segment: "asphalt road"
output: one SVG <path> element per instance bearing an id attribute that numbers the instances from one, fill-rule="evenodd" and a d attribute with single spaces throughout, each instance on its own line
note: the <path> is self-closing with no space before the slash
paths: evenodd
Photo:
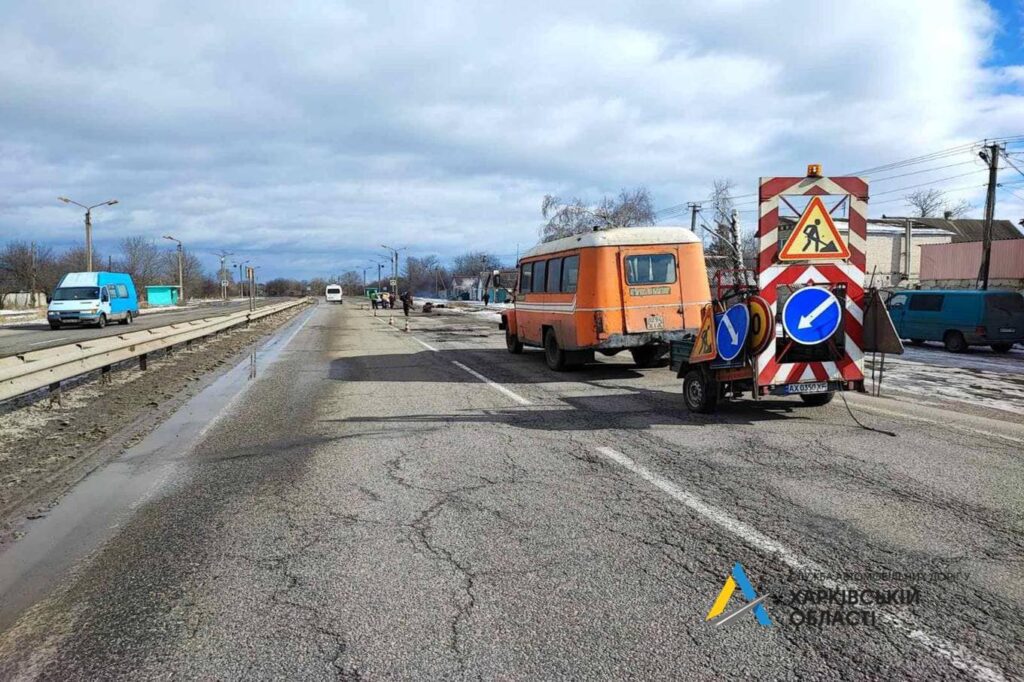
<path id="1" fill-rule="evenodd" d="M 0 556 L 0 568 L 35 552 L 39 567 L 21 561 L 20 570 L 51 588 L 0 635 L 0 677 L 82 678 L 525 679 L 577 678 L 702 679 L 1009 679 L 1024 670 L 1024 518 L 1021 423 L 900 401 L 854 396 L 849 404 L 864 424 L 896 435 L 858 428 L 840 400 L 820 409 L 781 399 L 729 404 L 717 416 L 690 416 L 682 409 L 679 383 L 665 367 L 638 371 L 619 357 L 584 370 L 554 375 L 536 352 L 512 357 L 493 325 L 456 316 L 414 316 L 410 334 L 352 306 L 319 306 L 277 340 L 275 353 L 236 369 L 255 379 L 226 377 L 217 394 L 197 397 L 187 417 L 169 422 L 122 459 L 117 477 L 96 473 L 94 494 L 73 494 Z M 763 602 L 771 627 L 762 626 L 750 610 L 721 626 L 704 619 L 737 562 Z M 833 599 L 850 590 L 899 603 L 839 605 Z M 822 610 L 840 614 L 843 625 L 810 624 Z M 72 548 L 82 556 L 69 570 L 54 570 Z M 737 590 L 725 613 L 748 602 Z M 92 534 L 106 538 L 99 547 L 83 546 Z M 232 401 L 232 385 L 248 388 Z"/>
<path id="2" fill-rule="evenodd" d="M 66 326 L 53 331 L 46 322 L 13 325 L 0 327 L 0 357 L 108 336 L 113 336 L 130 331 L 134 331 L 213 316 L 247 309 L 248 304 L 244 302 L 230 302 L 225 304 L 221 303 L 207 304 L 182 310 L 170 309 L 158 312 L 148 312 L 136 318 L 131 325 L 110 324 L 102 330 L 92 326 Z M 259 306 L 271 304 L 280 299 L 262 299 L 256 302 Z"/>

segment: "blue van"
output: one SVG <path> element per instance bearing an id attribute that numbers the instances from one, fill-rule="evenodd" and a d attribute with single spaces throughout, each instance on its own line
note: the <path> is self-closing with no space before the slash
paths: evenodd
<path id="1" fill-rule="evenodd" d="M 942 341 L 947 351 L 964 353 L 970 346 L 987 345 L 997 352 L 1006 353 L 1017 343 L 1024 343 L 1024 295 L 1014 291 L 942 290 L 907 290 L 892 293 L 886 303 L 898 335 L 904 339 L 909 339 L 912 344 L 919 345 L 926 341 Z"/>
<path id="2" fill-rule="evenodd" d="M 66 273 L 52 295 L 47 312 L 47 318 L 51 329 L 58 329 L 65 324 L 94 324 L 100 328 L 105 327 L 108 322 L 117 321 L 125 325 L 130 324 L 139 311 L 138 297 L 131 276 L 125 273 L 101 272 Z"/>

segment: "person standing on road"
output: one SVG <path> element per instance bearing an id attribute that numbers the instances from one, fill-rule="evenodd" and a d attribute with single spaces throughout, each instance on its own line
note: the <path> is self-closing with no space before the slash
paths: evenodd
<path id="1" fill-rule="evenodd" d="M 376 294 L 370 295 L 370 299 L 373 310 L 377 310 L 378 308 L 378 298 Z"/>
<path id="2" fill-rule="evenodd" d="M 485 292 L 483 295 L 483 301 L 485 309 L 487 307 L 489 302 L 490 296 L 489 292 Z"/>
<path id="3" fill-rule="evenodd" d="M 396 299 L 395 292 L 391 292 L 389 296 L 389 300 L 390 308 L 394 310 Z"/>
<path id="4" fill-rule="evenodd" d="M 402 294 L 401 298 L 403 306 L 403 311 L 405 316 L 408 317 L 411 308 L 413 304 L 411 292 L 407 291 Z"/>

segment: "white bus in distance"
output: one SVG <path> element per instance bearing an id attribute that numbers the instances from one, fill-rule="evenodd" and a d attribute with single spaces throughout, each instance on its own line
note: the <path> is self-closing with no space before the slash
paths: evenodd
<path id="1" fill-rule="evenodd" d="M 327 302 L 336 302 L 342 305 L 343 301 L 343 290 L 339 285 L 331 284 L 326 287 L 325 296 Z"/>

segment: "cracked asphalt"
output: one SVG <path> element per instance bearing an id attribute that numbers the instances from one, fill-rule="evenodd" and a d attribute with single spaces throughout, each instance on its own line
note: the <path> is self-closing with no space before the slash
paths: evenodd
<path id="1" fill-rule="evenodd" d="M 0 678 L 639 679 L 1014 679 L 1024 670 L 1024 481 L 1021 458 L 1024 430 L 1018 419 L 853 395 L 849 405 L 864 424 L 896 433 L 895 437 L 857 427 L 840 400 L 820 409 L 781 399 L 729 403 L 716 416 L 690 416 L 682 406 L 679 382 L 667 368 L 636 370 L 621 356 L 564 375 L 548 372 L 539 353 L 511 356 L 493 325 L 456 316 L 414 314 L 409 334 L 354 306 L 320 306 L 278 356 L 185 454 L 182 472 L 170 479 L 0 637 Z M 793 596 L 837 585 L 918 595 L 911 603 L 879 604 L 873 624 L 795 625 Z M 722 628 L 704 621 L 711 604 L 738 561 L 765 602 L 773 627 L 762 627 L 746 613 Z M 611 448 L 681 492 L 676 497 L 600 453 Z M 730 526 L 679 501 L 689 495 L 736 520 Z M 525 399 L 523 405 L 453 363 L 459 362 Z M 751 528 L 789 553 L 767 551 L 741 529 Z M 795 568 L 793 560 L 825 568 L 831 579 Z"/>

